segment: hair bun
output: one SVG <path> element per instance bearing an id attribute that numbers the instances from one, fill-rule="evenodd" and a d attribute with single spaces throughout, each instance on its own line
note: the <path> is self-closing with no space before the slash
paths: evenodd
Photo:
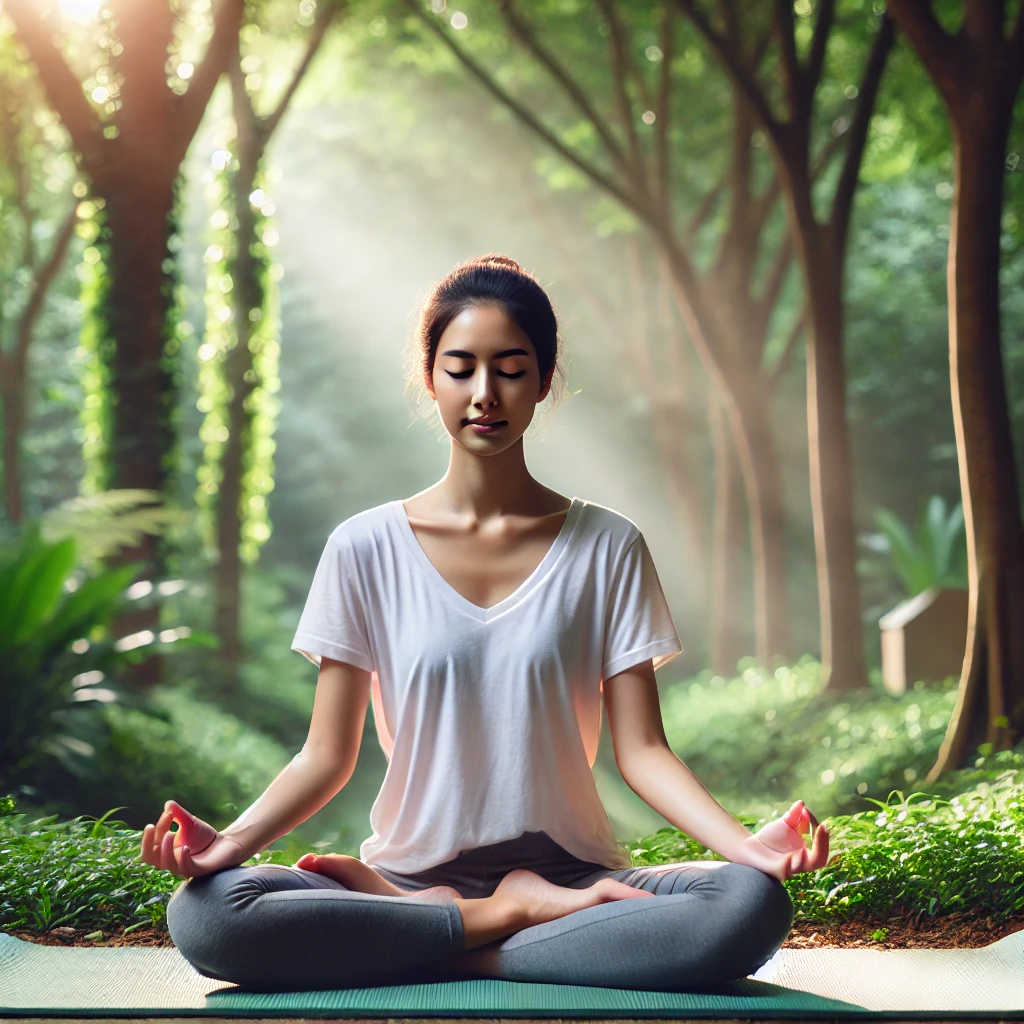
<path id="1" fill-rule="evenodd" d="M 473 262 L 479 264 L 496 264 L 507 267 L 510 269 L 522 271 L 522 266 L 516 260 L 497 253 L 491 253 L 480 257 Z"/>

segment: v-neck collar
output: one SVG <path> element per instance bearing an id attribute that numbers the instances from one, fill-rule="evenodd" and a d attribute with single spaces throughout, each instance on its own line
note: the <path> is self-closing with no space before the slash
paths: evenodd
<path id="1" fill-rule="evenodd" d="M 484 608 L 469 601 L 448 583 L 427 556 L 412 527 L 401 498 L 387 503 L 392 515 L 413 556 L 434 585 L 450 602 L 465 613 L 481 622 L 489 622 L 518 604 L 543 581 L 566 546 L 578 519 L 585 501 L 573 496 L 562 527 L 543 558 L 532 573 L 508 596 L 489 608 Z"/>

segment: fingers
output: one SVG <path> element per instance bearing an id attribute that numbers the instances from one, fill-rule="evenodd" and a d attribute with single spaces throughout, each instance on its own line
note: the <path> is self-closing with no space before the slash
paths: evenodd
<path id="1" fill-rule="evenodd" d="M 178 874 L 178 865 L 174 853 L 174 834 L 168 831 L 164 835 L 160 844 L 159 853 L 159 861 L 157 866 L 174 874 Z"/>
<path id="2" fill-rule="evenodd" d="M 815 835 L 811 853 L 811 858 L 812 870 L 823 867 L 828 863 L 829 855 L 829 834 L 827 828 L 822 825 L 818 825 Z"/>
<path id="3" fill-rule="evenodd" d="M 191 849 L 186 845 L 175 849 L 178 871 L 183 878 L 190 878 L 195 876 L 197 872 L 192 859 Z"/>
<path id="4" fill-rule="evenodd" d="M 170 814 L 165 812 L 158 819 L 155 825 L 149 824 L 143 830 L 141 858 L 144 862 L 156 867 L 161 867 L 160 850 L 164 835 L 169 828 L 172 819 Z"/>

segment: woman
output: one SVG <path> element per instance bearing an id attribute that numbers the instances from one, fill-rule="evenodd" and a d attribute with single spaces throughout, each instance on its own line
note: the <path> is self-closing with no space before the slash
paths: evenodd
<path id="1" fill-rule="evenodd" d="M 828 862 L 828 835 L 800 802 L 754 836 L 723 809 L 666 745 L 653 670 L 682 650 L 645 538 L 628 518 L 599 505 L 561 495 L 534 480 L 524 462 L 523 436 L 538 405 L 551 390 L 558 359 L 557 322 L 550 301 L 534 277 L 509 258 L 491 255 L 460 265 L 434 287 L 419 318 L 414 367 L 452 440 L 449 471 L 433 488 L 353 515 L 331 532 L 291 646 L 320 667 L 310 729 L 304 748 L 236 822 L 219 832 L 172 800 L 143 834 L 141 859 L 186 879 L 168 903 L 168 930 L 181 952 L 204 975 L 264 990 L 356 987 L 369 984 L 477 977 L 675 991 L 742 978 L 766 962 L 787 938 L 794 909 L 782 881 Z M 359 857 L 305 854 L 293 867 L 239 865 L 316 812 L 346 784 L 355 766 L 369 702 L 389 764 Z M 626 781 L 656 811 L 726 859 L 632 869 L 597 795 L 592 770 L 599 736 L 603 694 L 618 767 Z M 817 828 L 810 850 L 803 834 Z"/>

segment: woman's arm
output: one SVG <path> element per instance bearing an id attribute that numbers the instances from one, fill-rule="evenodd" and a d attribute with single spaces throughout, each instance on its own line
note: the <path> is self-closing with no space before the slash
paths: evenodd
<path id="1" fill-rule="evenodd" d="M 370 672 L 352 665 L 322 657 L 309 732 L 302 749 L 279 773 L 261 796 L 220 834 L 239 842 L 249 857 L 263 849 L 313 815 L 340 791 L 352 776 L 358 756 L 370 697 Z"/>
<path id="2" fill-rule="evenodd" d="M 679 829 L 729 861 L 746 864 L 783 879 L 798 871 L 816 869 L 828 862 L 828 833 L 820 827 L 809 852 L 801 833 L 811 815 L 804 807 L 795 804 L 781 821 L 769 825 L 756 836 L 725 810 L 670 748 L 665 737 L 652 661 L 648 660 L 603 682 L 604 694 L 617 765 L 624 780 L 637 795 Z"/>
<path id="3" fill-rule="evenodd" d="M 675 826 L 721 856 L 731 860 L 743 842 L 751 838 L 750 831 L 724 809 L 669 747 L 664 731 L 652 659 L 648 660 L 604 681 L 603 688 L 616 761 L 623 778 L 634 792 Z"/>

